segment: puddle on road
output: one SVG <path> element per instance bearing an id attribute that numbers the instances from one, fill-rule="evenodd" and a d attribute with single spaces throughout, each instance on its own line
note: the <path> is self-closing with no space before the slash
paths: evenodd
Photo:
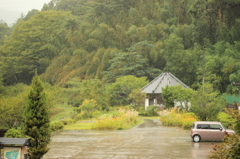
<path id="1" fill-rule="evenodd" d="M 157 120 L 149 119 L 144 119 L 145 122 L 139 125 L 138 128 L 142 128 L 153 127 L 159 127 L 161 125 L 160 121 L 156 119 Z"/>

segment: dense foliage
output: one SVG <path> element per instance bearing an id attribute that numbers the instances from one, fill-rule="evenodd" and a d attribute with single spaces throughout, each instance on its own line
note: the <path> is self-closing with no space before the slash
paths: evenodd
<path id="1" fill-rule="evenodd" d="M 215 151 L 211 151 L 211 153 L 208 157 L 211 159 L 219 159 L 217 158 L 226 159 L 236 159 L 240 158 L 240 136 L 238 135 L 230 135 L 226 137 L 225 137 L 224 141 L 225 142 L 219 145 L 214 145 L 213 150 Z"/>
<path id="2" fill-rule="evenodd" d="M 240 28 L 240 14 L 238 10 L 240 4 L 240 0 L 208 0 L 203 2 L 199 0 L 186 1 L 164 0 L 145 0 L 141 1 L 131 0 L 61 0 L 57 1 L 53 0 L 49 3 L 44 5 L 41 11 L 32 10 L 15 24 L 13 28 L 9 28 L 3 23 L 0 27 L 0 51 L 1 56 L 0 63 L 0 68 L 4 85 L 11 85 L 22 82 L 30 85 L 30 83 L 36 69 L 37 69 L 43 81 L 56 85 L 66 86 L 67 81 L 73 77 L 77 77 L 82 79 L 97 78 L 107 83 L 113 83 L 116 78 L 127 75 L 133 75 L 137 77 L 145 76 L 150 80 L 163 71 L 169 71 L 188 85 L 197 88 L 203 79 L 213 84 L 213 89 L 222 92 L 237 93 L 237 90 L 231 84 L 238 81 L 240 77 L 240 58 L 239 54 L 240 48 Z"/>
<path id="3" fill-rule="evenodd" d="M 24 121 L 24 112 L 23 110 L 26 105 L 27 107 L 27 96 L 29 88 L 29 86 L 22 84 L 16 84 L 18 85 L 6 87 L 5 94 L 4 92 L 5 95 L 0 97 L 0 115 L 1 123 L 0 125 L 8 129 L 15 128 L 21 127 Z"/>
<path id="4" fill-rule="evenodd" d="M 240 117 L 239 110 L 237 110 L 227 109 L 226 112 L 227 112 L 231 115 L 234 120 L 234 126 L 236 134 L 232 135 L 229 135 L 225 136 L 224 141 L 223 143 L 216 145 L 214 143 L 213 147 L 213 150 L 208 157 L 212 159 L 219 159 L 217 158 L 227 159 L 232 158 L 230 159 L 240 158 L 240 121 Z"/>
<path id="5" fill-rule="evenodd" d="M 174 99 L 185 102 L 191 101 L 191 110 L 202 120 L 216 120 L 218 112 L 222 110 L 224 102 L 220 96 L 225 93 L 238 95 L 239 90 L 231 84 L 240 80 L 240 14 L 239 10 L 240 0 L 188 0 L 182 1 L 168 0 L 53 0 L 43 6 L 42 11 L 32 10 L 24 17 L 20 18 L 14 26 L 10 28 L 5 24 L 0 24 L 0 112 L 1 126 L 15 128 L 23 125 L 23 109 L 26 105 L 26 90 L 31 82 L 36 70 L 45 84 L 47 99 L 47 107 L 51 108 L 57 104 L 68 104 L 76 107 L 81 117 L 94 117 L 93 111 L 108 111 L 112 106 L 133 104 L 139 111 L 145 95 L 140 93 L 142 87 L 162 72 L 170 72 L 196 91 L 189 91 L 183 90 L 179 87 L 173 88 L 165 88 L 163 94 L 167 107 L 172 107 Z M 236 127 L 240 126 L 239 122 Z"/>
<path id="6" fill-rule="evenodd" d="M 164 103 L 167 109 L 168 108 L 174 107 L 176 101 L 180 102 L 180 106 L 177 108 L 182 109 L 190 110 L 188 109 L 190 109 L 188 105 L 189 100 L 192 98 L 193 92 L 190 88 L 184 88 L 180 85 L 176 85 L 178 86 L 166 86 L 166 87 L 162 89 L 162 96 Z"/>
<path id="7" fill-rule="evenodd" d="M 216 121 L 218 116 L 218 113 L 224 110 L 225 105 L 224 98 L 223 98 L 220 96 L 218 91 L 214 91 L 212 85 L 208 83 L 204 84 L 199 90 L 193 92 L 193 95 L 191 101 L 191 106 L 190 111 L 191 111 L 197 115 L 201 121 Z"/>

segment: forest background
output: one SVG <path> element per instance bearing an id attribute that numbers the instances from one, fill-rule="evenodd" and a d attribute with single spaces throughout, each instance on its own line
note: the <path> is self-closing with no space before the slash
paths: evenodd
<path id="1" fill-rule="evenodd" d="M 15 121 L 9 118 L 6 126 L 15 127 L 17 117 L 21 122 L 21 111 L 24 106 L 31 81 L 36 72 L 44 83 L 45 90 L 48 96 L 48 102 L 49 106 L 66 103 L 78 107 L 86 100 L 94 100 L 92 108 L 106 110 L 115 105 L 127 105 L 137 101 L 136 97 L 140 97 L 137 90 L 143 86 L 163 72 L 170 72 L 194 90 L 200 88 L 203 82 L 210 83 L 214 90 L 220 94 L 230 94 L 238 96 L 239 90 L 231 84 L 240 81 L 240 14 L 239 10 L 240 0 L 110 0 L 53 0 L 49 3 L 44 5 L 41 11 L 32 10 L 25 16 L 19 19 L 13 27 L 9 27 L 5 24 L 0 24 L 0 71 L 1 119 L 7 116 L 15 117 Z"/>

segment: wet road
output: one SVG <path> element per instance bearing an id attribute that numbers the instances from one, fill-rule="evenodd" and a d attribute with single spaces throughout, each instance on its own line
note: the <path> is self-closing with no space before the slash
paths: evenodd
<path id="1" fill-rule="evenodd" d="M 207 142 L 193 143 L 190 137 L 190 130 L 183 130 L 179 128 L 171 127 L 167 127 L 161 126 L 159 120 L 154 120 L 146 119 L 146 122 L 133 128 L 128 130 L 108 131 L 75 130 L 67 130 L 59 132 L 52 137 L 52 142 L 50 145 L 50 151 L 42 159 L 205 159 L 211 150 L 212 142 Z"/>

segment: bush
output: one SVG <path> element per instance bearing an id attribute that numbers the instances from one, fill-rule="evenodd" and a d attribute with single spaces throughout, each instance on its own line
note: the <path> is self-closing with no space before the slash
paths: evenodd
<path id="1" fill-rule="evenodd" d="M 238 135 L 227 135 L 226 137 L 225 135 L 224 142 L 222 143 L 217 145 L 213 145 L 213 151 L 211 151 L 209 156 L 207 156 L 211 159 L 239 159 L 240 157 L 240 136 Z"/>
<path id="2" fill-rule="evenodd" d="M 183 115 L 182 113 L 181 124 L 182 128 L 185 129 L 191 129 L 193 122 L 198 120 L 197 116 L 193 113 L 184 113 Z"/>
<path id="3" fill-rule="evenodd" d="M 18 130 L 13 128 L 11 129 L 10 129 L 5 133 L 5 137 L 10 138 L 21 138 L 25 136 Z"/>
<path id="4" fill-rule="evenodd" d="M 144 107 L 140 107 L 138 111 L 139 111 L 139 115 L 146 116 L 147 116 L 147 110 L 146 112 Z"/>
<path id="5" fill-rule="evenodd" d="M 194 121 L 197 121 L 198 119 L 194 113 L 181 113 L 176 111 L 176 109 L 172 109 L 168 110 L 164 110 L 157 113 L 160 115 L 160 121 L 161 121 L 163 125 L 168 126 L 180 126 L 184 129 L 190 129 Z"/>
<path id="6" fill-rule="evenodd" d="M 117 130 L 126 129 L 132 126 L 138 122 L 138 112 L 133 110 L 134 109 L 126 109 L 120 108 L 118 111 L 118 113 L 109 114 L 105 114 L 101 116 L 97 119 L 95 120 L 95 124 L 93 124 L 92 129 L 107 130 Z"/>
<path id="7" fill-rule="evenodd" d="M 93 112 L 97 111 L 97 102 L 94 100 L 87 100 L 83 101 L 82 105 L 79 106 L 80 111 L 81 113 L 81 117 L 84 119 L 92 118 L 93 116 Z"/>
<path id="8" fill-rule="evenodd" d="M 61 120 L 61 121 L 63 125 L 67 125 L 75 122 L 75 120 L 71 119 L 65 119 Z"/>
<path id="9" fill-rule="evenodd" d="M 240 158 L 240 121 L 240 117 L 239 110 L 227 109 L 224 110 L 229 114 L 219 114 L 219 117 L 221 117 L 221 119 L 226 119 L 228 120 L 223 120 L 231 123 L 233 118 L 234 122 L 233 126 L 235 129 L 236 134 L 234 135 L 226 135 L 222 144 L 216 145 L 213 146 L 213 151 L 211 151 L 211 153 L 208 157 L 212 159 L 219 159 L 217 158 L 226 159 L 236 159 Z M 230 117 L 227 115 L 230 114 Z"/>
<path id="10" fill-rule="evenodd" d="M 227 127 L 227 128 L 231 127 L 232 129 L 234 122 L 235 124 L 234 118 L 232 118 L 229 114 L 224 112 L 220 112 L 217 117 L 220 122 L 224 124 L 223 125 Z"/>
<path id="11" fill-rule="evenodd" d="M 59 130 L 63 129 L 64 125 L 62 121 L 58 121 L 58 122 L 51 123 L 50 126 L 50 130 L 53 131 Z"/>
<path id="12" fill-rule="evenodd" d="M 157 106 L 150 105 L 152 106 L 148 106 L 147 109 L 147 116 L 157 116 L 158 115 L 159 107 Z"/>
<path id="13" fill-rule="evenodd" d="M 93 118 L 97 118 L 101 116 L 103 113 L 100 111 L 96 111 L 92 113 Z"/>
<path id="14" fill-rule="evenodd" d="M 234 125 L 233 126 L 235 131 L 239 136 L 240 134 L 240 114 L 239 110 L 225 109 L 225 111 L 231 115 L 234 120 Z"/>

